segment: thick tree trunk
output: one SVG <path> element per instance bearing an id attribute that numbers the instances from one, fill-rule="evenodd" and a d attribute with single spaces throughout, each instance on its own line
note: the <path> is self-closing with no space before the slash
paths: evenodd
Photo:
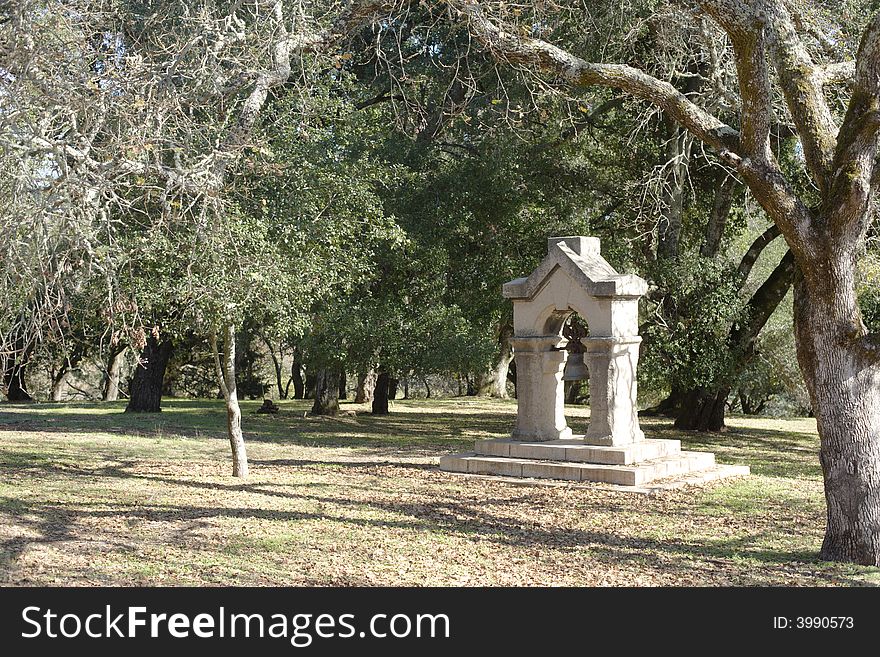
<path id="1" fill-rule="evenodd" d="M 129 347 L 125 346 L 117 350 L 112 350 L 109 358 L 102 388 L 102 401 L 117 401 L 119 394 L 119 386 L 121 374 L 121 370 L 125 360 L 125 355 Z"/>
<path id="2" fill-rule="evenodd" d="M 650 416 L 661 416 L 673 418 L 677 417 L 680 412 L 683 400 L 687 393 L 677 386 L 673 386 L 668 396 L 655 406 L 640 412 L 640 414 Z"/>
<path id="3" fill-rule="evenodd" d="M 317 377 L 315 373 L 310 372 L 306 372 L 305 378 L 303 398 L 306 399 L 314 399 L 315 393 L 317 382 Z"/>
<path id="4" fill-rule="evenodd" d="M 727 386 L 719 389 L 698 388 L 687 392 L 682 401 L 681 409 L 675 422 L 675 427 L 679 429 L 701 431 L 721 431 L 725 426 L 724 422 L 726 405 L 730 390 Z"/>
<path id="5" fill-rule="evenodd" d="M 160 343 L 154 336 L 150 335 L 140 357 L 140 361 L 136 367 L 130 386 L 129 399 L 125 412 L 161 412 L 160 408 L 165 372 L 173 350 L 173 343 L 166 339 Z"/>
<path id="6" fill-rule="evenodd" d="M 323 367 L 318 369 L 315 376 L 316 380 L 314 402 L 311 410 L 311 414 L 316 415 L 335 415 L 339 410 L 340 373 L 337 369 L 330 367 Z"/>
<path id="7" fill-rule="evenodd" d="M 377 377 L 373 396 L 372 407 L 372 413 L 376 415 L 383 415 L 389 413 L 389 397 L 390 377 L 387 371 L 380 370 Z"/>
<path id="8" fill-rule="evenodd" d="M 377 379 L 377 375 L 375 371 L 371 370 L 369 372 L 358 375 L 357 387 L 354 401 L 359 404 L 372 402 Z"/>
<path id="9" fill-rule="evenodd" d="M 824 476 L 827 505 L 827 525 L 821 553 L 823 559 L 880 566 L 880 367 L 876 351 L 869 350 L 860 334 L 864 333 L 854 293 L 854 265 L 837 261 L 829 267 L 827 289 L 821 290 L 809 289 L 805 281 L 798 281 L 795 288 L 795 323 L 798 358 L 814 408 L 821 442 L 820 457 Z"/>
<path id="10" fill-rule="evenodd" d="M 236 378 L 236 336 L 234 324 L 228 324 L 224 330 L 224 352 L 222 358 L 219 352 L 216 333 L 209 336 L 215 364 L 215 371 L 220 389 L 225 401 L 227 417 L 227 433 L 231 448 L 233 471 L 233 477 L 246 478 L 248 475 L 248 463 L 241 425 L 241 412 L 238 400 Z"/>

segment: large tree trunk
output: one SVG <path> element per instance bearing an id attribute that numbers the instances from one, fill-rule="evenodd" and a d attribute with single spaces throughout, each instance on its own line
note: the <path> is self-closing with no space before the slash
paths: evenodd
<path id="1" fill-rule="evenodd" d="M 725 428 L 725 416 L 726 404 L 731 388 L 723 386 L 719 388 L 697 388 L 689 391 L 684 395 L 678 417 L 675 422 L 675 427 L 679 429 L 702 431 L 719 431 Z"/>
<path id="2" fill-rule="evenodd" d="M 369 372 L 360 374 L 358 376 L 356 392 L 354 402 L 359 404 L 372 402 L 374 394 L 374 390 L 376 385 L 377 375 L 375 371 L 371 370 Z"/>
<path id="3" fill-rule="evenodd" d="M 380 370 L 376 382 L 372 404 L 372 413 L 376 415 L 389 414 L 389 397 L 390 377 L 387 371 Z"/>
<path id="4" fill-rule="evenodd" d="M 820 456 L 824 477 L 827 506 L 827 524 L 821 554 L 824 559 L 880 566 L 880 369 L 876 350 L 872 353 L 858 337 L 863 331 L 854 293 L 854 266 L 839 261 L 831 263 L 827 288 L 823 290 L 808 289 L 806 281 L 798 281 L 795 287 L 795 323 L 798 358 L 814 408 L 821 441 Z"/>
<path id="5" fill-rule="evenodd" d="M 122 367 L 128 347 L 125 346 L 120 349 L 112 349 L 109 358 L 102 388 L 102 401 L 117 401 L 119 394 L 119 385 Z"/>
<path id="6" fill-rule="evenodd" d="M 160 408 L 165 372 L 173 350 L 173 343 L 167 339 L 160 343 L 154 336 L 150 335 L 140 357 L 140 361 L 136 367 L 130 386 L 129 401 L 126 407 L 125 412 L 161 412 Z"/>
<path id="7" fill-rule="evenodd" d="M 333 415 L 339 412 L 339 402 L 340 374 L 338 369 L 330 367 L 323 367 L 318 369 L 315 376 L 316 380 L 314 402 L 311 411 L 312 415 Z"/>
<path id="8" fill-rule="evenodd" d="M 227 434 L 230 442 L 234 477 L 244 478 L 248 477 L 248 464 L 245 444 L 241 427 L 241 412 L 238 400 L 236 378 L 235 355 L 235 327 L 232 323 L 224 328 L 224 352 L 221 360 L 216 334 L 212 333 L 210 337 L 210 341 L 215 363 L 215 371 L 220 389 L 225 401 L 227 416 Z"/>

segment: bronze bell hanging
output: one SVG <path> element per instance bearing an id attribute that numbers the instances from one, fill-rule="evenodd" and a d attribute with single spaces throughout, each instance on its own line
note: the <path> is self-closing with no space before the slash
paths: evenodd
<path id="1" fill-rule="evenodd" d="M 568 322 L 563 326 L 562 334 L 568 341 L 564 349 L 569 353 L 563 373 L 563 381 L 578 381 L 588 379 L 589 375 L 588 369 L 584 362 L 584 347 L 580 339 L 588 335 L 588 329 L 577 321 L 573 314 Z"/>
<path id="2" fill-rule="evenodd" d="M 588 369 L 584 362 L 584 354 L 580 352 L 574 353 L 570 352 L 563 372 L 563 381 L 576 381 L 588 379 L 589 377 Z"/>

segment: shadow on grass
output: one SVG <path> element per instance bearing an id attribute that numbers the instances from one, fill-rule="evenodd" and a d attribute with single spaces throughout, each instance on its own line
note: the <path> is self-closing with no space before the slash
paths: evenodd
<path id="1" fill-rule="evenodd" d="M 379 499 L 355 500 L 340 495 L 322 495 L 309 492 L 309 484 L 290 486 L 301 491 L 277 491 L 274 484 L 247 483 L 230 484 L 182 479 L 168 476 L 131 472 L 135 461 L 123 461 L 95 468 L 64 467 L 63 475 L 146 480 L 166 490 L 177 487 L 245 493 L 333 507 L 326 512 L 270 509 L 244 505 L 230 507 L 167 503 L 110 504 L 106 509 L 72 503 L 30 504 L 16 498 L 0 498 L 0 509 L 31 535 L 9 539 L 0 544 L 0 567 L 7 571 L 30 545 L 93 540 L 77 532 L 78 522 L 93 528 L 95 520 L 140 520 L 152 523 L 166 523 L 174 542 L 198 550 L 200 537 L 192 533 L 206 519 L 251 519 L 283 523 L 319 520 L 380 530 L 387 528 L 430 532 L 524 549 L 588 551 L 590 558 L 611 564 L 633 563 L 687 576 L 703 571 L 709 574 L 718 566 L 731 567 L 738 561 L 751 560 L 758 565 L 735 568 L 743 584 L 763 582 L 761 574 L 803 567 L 814 577 L 836 583 L 860 584 L 853 577 L 815 569 L 818 559 L 811 551 L 764 548 L 761 544 L 772 539 L 771 531 L 756 531 L 729 538 L 697 542 L 678 539 L 660 540 L 649 535 L 625 536 L 606 531 L 571 528 L 545 527 L 540 521 L 505 516 L 505 508 L 533 502 L 530 492 L 509 498 L 457 499 L 450 493 L 428 501 L 411 502 Z M 332 462 L 333 467 L 382 467 L 380 462 Z M 325 462 L 270 460 L 269 465 L 319 466 Z M 51 462 L 31 463 L 30 468 L 56 473 Z M 382 517 L 359 517 L 353 513 L 358 509 L 382 513 Z M 595 500 L 591 502 L 608 510 L 608 500 Z M 216 542 L 206 543 L 204 549 L 217 549 Z M 636 509 L 620 507 L 623 512 L 632 513 Z"/>

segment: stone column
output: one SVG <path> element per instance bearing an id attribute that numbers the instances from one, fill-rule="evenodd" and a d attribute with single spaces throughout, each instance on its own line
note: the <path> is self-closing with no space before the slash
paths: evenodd
<path id="1" fill-rule="evenodd" d="M 517 386 L 517 423 L 511 438 L 518 441 L 548 441 L 571 437 L 572 431 L 567 425 L 564 413 L 564 386 L 562 378 L 568 352 L 556 349 L 567 342 L 558 335 L 530 337 L 511 337 L 516 365 Z"/>
<path id="2" fill-rule="evenodd" d="M 639 426 L 637 411 L 637 383 L 636 374 L 641 337 L 636 336 L 620 337 L 590 337 L 581 339 L 586 348 L 585 361 L 589 369 L 590 411 L 590 422 L 585 439 L 588 444 L 611 446 L 620 446 L 643 440 L 644 435 Z"/>

